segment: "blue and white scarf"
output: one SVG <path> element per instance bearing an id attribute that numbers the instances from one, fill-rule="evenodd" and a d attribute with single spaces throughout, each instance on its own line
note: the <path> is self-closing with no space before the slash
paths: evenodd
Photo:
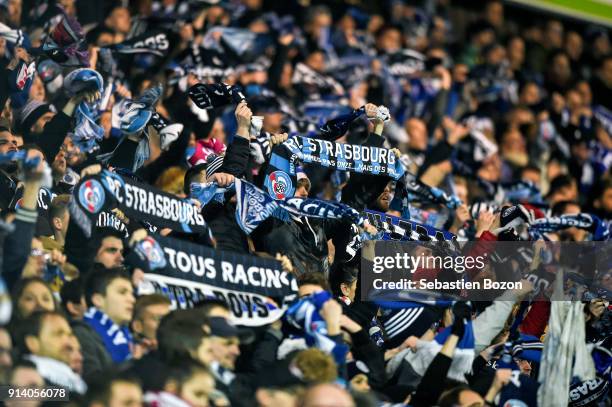
<path id="1" fill-rule="evenodd" d="M 405 170 L 401 162 L 390 149 L 368 146 L 348 144 L 299 136 L 293 136 L 283 143 L 272 148 L 271 155 L 266 174 L 265 185 L 269 194 L 277 199 L 284 199 L 293 195 L 297 181 L 296 175 L 298 162 L 315 164 L 328 168 L 357 173 L 386 176 L 397 180 L 404 175 Z"/>
<path id="2" fill-rule="evenodd" d="M 284 221 L 289 221 L 292 216 L 297 217 L 304 216 L 322 219 L 347 219 L 357 224 L 362 224 L 362 219 L 359 212 L 348 206 L 339 202 L 325 201 L 316 199 L 290 198 L 283 200 L 276 200 L 254 185 L 244 180 L 236 179 L 233 184 L 222 189 L 214 182 L 203 184 L 191 184 L 191 196 L 199 201 L 204 206 L 213 200 L 220 203 L 225 201 L 225 192 L 235 190 L 237 198 L 236 220 L 238 224 L 245 233 L 249 234 L 254 230 L 264 221 L 272 216 Z"/>
<path id="3" fill-rule="evenodd" d="M 99 149 L 98 142 L 102 140 L 104 136 L 104 129 L 95 122 L 95 117 L 93 109 L 87 102 L 82 102 L 77 106 L 75 115 L 76 123 L 75 130 L 71 137 L 74 143 L 79 147 L 82 152 L 91 153 Z"/>
<path id="4" fill-rule="evenodd" d="M 607 241 L 610 236 L 608 227 L 605 222 L 595 215 L 583 213 L 572 215 L 562 215 L 558 217 L 543 218 L 537 219 L 530 223 L 529 227 L 531 235 L 539 236 L 543 233 L 554 232 L 572 227 L 576 227 L 591 232 L 593 241 Z"/>
<path id="5" fill-rule="evenodd" d="M 76 124 L 74 132 L 71 137 L 76 145 L 84 152 L 91 153 L 99 148 L 97 143 L 103 139 L 104 133 L 104 129 L 95 122 L 96 116 L 94 105 L 82 100 L 77 107 L 75 113 Z M 88 68 L 80 68 L 69 73 L 64 80 L 64 87 L 68 95 L 72 96 L 87 90 L 92 91 L 97 91 L 102 93 L 104 88 L 104 82 L 102 76 L 95 70 Z"/>
<path id="6" fill-rule="evenodd" d="M 321 317 L 320 312 L 325 302 L 332 299 L 332 295 L 327 291 L 320 291 L 300 299 L 287 310 L 284 316 L 286 322 L 303 333 L 307 345 L 310 347 L 314 346 L 323 351 L 332 355 L 338 365 L 343 365 L 349 349 L 345 344 L 339 344 L 327 336 L 327 328 L 325 320 Z"/>
<path id="7" fill-rule="evenodd" d="M 116 324 L 103 312 L 94 307 L 90 307 L 84 316 L 83 320 L 92 327 L 102 339 L 106 349 L 112 357 L 113 362 L 118 363 L 125 361 L 131 358 L 131 353 L 130 346 L 133 341 L 132 336 L 127 326 L 120 327 Z"/>
<path id="8" fill-rule="evenodd" d="M 405 187 L 410 202 L 428 202 L 441 204 L 451 209 L 455 209 L 461 205 L 462 201 L 456 196 L 447 194 L 442 190 L 438 188 L 429 186 L 415 179 L 406 182 Z"/>
<path id="9" fill-rule="evenodd" d="M 599 105 L 593 106 L 593 115 L 597 118 L 608 134 L 612 134 L 612 112 L 603 106 Z"/>
<path id="10" fill-rule="evenodd" d="M 429 225 L 421 224 L 412 220 L 397 217 L 372 210 L 366 209 L 363 216 L 367 218 L 370 224 L 376 227 L 378 231 L 383 233 L 379 240 L 421 241 L 449 241 L 456 240 L 456 236 L 452 233 L 445 230 L 435 228 Z"/>

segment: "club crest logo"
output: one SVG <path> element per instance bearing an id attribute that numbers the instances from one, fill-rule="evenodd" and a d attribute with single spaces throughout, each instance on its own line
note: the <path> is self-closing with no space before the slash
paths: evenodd
<path id="1" fill-rule="evenodd" d="M 273 171 L 267 178 L 265 184 L 269 194 L 274 198 L 278 200 L 283 200 L 294 195 L 294 189 L 291 178 L 288 174 L 282 171 Z"/>
<path id="2" fill-rule="evenodd" d="M 163 268 L 165 268 L 167 264 L 165 256 L 163 251 L 161 247 L 158 242 L 154 239 L 149 236 L 144 239 L 138 243 L 137 250 L 148 260 L 150 268 L 153 270 Z"/>
<path id="3" fill-rule="evenodd" d="M 89 179 L 79 186 L 78 196 L 79 202 L 84 209 L 93 214 L 98 213 L 103 207 L 105 200 L 105 192 L 101 183 L 94 179 Z"/>

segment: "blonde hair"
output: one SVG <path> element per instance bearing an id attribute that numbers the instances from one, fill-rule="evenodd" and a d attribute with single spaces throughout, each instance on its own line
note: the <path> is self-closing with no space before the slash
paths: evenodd
<path id="1" fill-rule="evenodd" d="M 293 363 L 301 372 L 305 381 L 317 383 L 327 383 L 332 382 L 336 379 L 338 375 L 336 363 L 331 356 L 316 348 L 311 348 L 300 351 L 293 360 Z"/>
<path id="2" fill-rule="evenodd" d="M 154 185 L 166 192 L 178 195 L 183 195 L 183 189 L 184 177 L 186 172 L 183 168 L 176 166 L 172 166 L 165 170 L 157 179 Z"/>

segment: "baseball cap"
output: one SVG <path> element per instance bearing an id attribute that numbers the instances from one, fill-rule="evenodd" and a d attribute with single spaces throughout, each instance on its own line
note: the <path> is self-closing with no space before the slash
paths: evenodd
<path id="1" fill-rule="evenodd" d="M 244 344 L 254 341 L 254 335 L 249 329 L 239 328 L 228 322 L 226 318 L 222 317 L 210 317 L 208 325 L 209 325 L 211 332 L 211 336 L 215 336 L 225 338 L 237 337 L 243 345 Z"/>

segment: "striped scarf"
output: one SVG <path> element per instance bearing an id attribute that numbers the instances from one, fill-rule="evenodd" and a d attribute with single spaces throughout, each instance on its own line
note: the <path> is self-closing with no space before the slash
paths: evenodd
<path id="1" fill-rule="evenodd" d="M 221 203 L 225 202 L 225 192 L 235 191 L 237 196 L 236 219 L 238 224 L 245 233 L 250 234 L 263 222 L 272 216 L 284 221 L 288 221 L 293 217 L 299 217 L 303 216 L 322 219 L 346 219 L 358 224 L 363 223 L 359 212 L 344 204 L 337 202 L 325 201 L 316 199 L 290 198 L 283 200 L 275 200 L 263 191 L 247 181 L 236 179 L 232 185 L 223 188 L 212 182 L 204 184 L 191 183 L 191 197 L 198 200 L 204 206 L 213 201 Z"/>
<path id="2" fill-rule="evenodd" d="M 298 136 L 293 136 L 282 144 L 272 148 L 271 156 L 266 175 L 265 184 L 268 193 L 277 199 L 284 199 L 293 195 L 296 182 L 296 172 L 297 162 L 317 164 L 329 168 L 358 173 L 387 176 L 397 180 L 402 177 L 405 171 L 400 161 L 391 150 L 377 147 L 347 144 Z"/>

